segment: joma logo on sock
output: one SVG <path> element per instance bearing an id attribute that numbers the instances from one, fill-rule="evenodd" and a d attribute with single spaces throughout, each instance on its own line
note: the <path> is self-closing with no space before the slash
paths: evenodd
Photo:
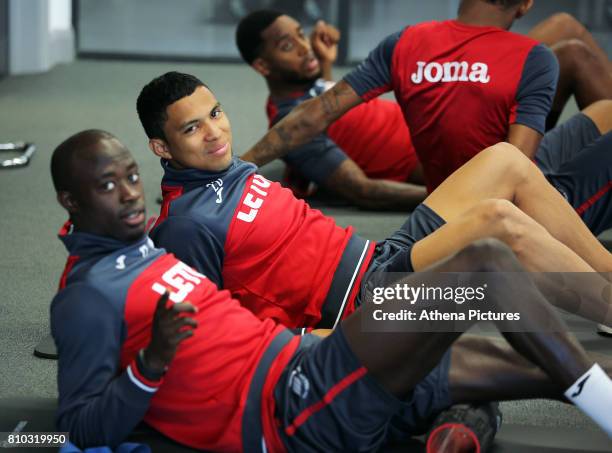
<path id="1" fill-rule="evenodd" d="M 439 82 L 452 82 L 456 81 L 481 83 L 485 84 L 490 81 L 487 64 L 480 62 L 476 62 L 470 65 L 468 62 L 464 61 L 459 62 L 455 61 L 442 63 L 432 62 L 418 61 L 416 71 L 411 74 L 411 81 L 417 85 L 425 81 L 434 83 Z"/>
<path id="2" fill-rule="evenodd" d="M 579 384 L 578 382 L 578 386 L 576 390 L 571 396 L 573 398 L 575 398 L 581 394 L 583 390 L 584 386 L 589 378 L 590 378 L 590 374 L 589 373 Z"/>

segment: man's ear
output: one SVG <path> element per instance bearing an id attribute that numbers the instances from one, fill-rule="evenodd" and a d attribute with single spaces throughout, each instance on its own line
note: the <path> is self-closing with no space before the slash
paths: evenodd
<path id="1" fill-rule="evenodd" d="M 75 214 L 79 209 L 78 203 L 70 192 L 66 191 L 58 191 L 57 194 L 57 199 L 61 206 L 67 211 L 71 214 Z"/>
<path id="2" fill-rule="evenodd" d="M 528 11 L 532 8 L 533 4 L 533 0 L 527 0 L 522 2 L 518 9 L 516 13 L 516 19 L 519 19 L 529 12 Z"/>
<path id="3" fill-rule="evenodd" d="M 155 138 L 149 140 L 149 147 L 154 154 L 159 157 L 167 160 L 171 160 L 172 156 L 169 151 L 166 142 L 163 140 Z"/>
<path id="4" fill-rule="evenodd" d="M 259 57 L 255 59 L 251 65 L 255 71 L 262 75 L 263 77 L 267 77 L 269 76 L 271 71 L 268 63 L 263 58 Z"/>

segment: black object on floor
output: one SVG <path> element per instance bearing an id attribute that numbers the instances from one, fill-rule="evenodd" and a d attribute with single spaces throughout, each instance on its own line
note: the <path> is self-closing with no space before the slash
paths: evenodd
<path id="1" fill-rule="evenodd" d="M 612 451 L 612 441 L 602 432 L 566 427 L 538 427 L 515 425 L 504 425 L 495 440 L 493 447 L 489 453 L 577 453 L 608 452 Z M 12 432 L 19 424 L 22 432 L 56 432 L 54 421 L 57 402 L 52 398 L 0 398 L 0 432 Z M 153 452 L 176 453 L 188 453 L 196 451 L 174 442 L 141 423 L 127 440 L 134 442 L 145 443 L 150 446 Z M 425 453 L 425 446 L 417 440 L 381 448 L 382 453 L 403 452 Z M 20 448 L 19 453 L 27 453 L 28 449 Z M 32 453 L 39 453 L 41 449 L 32 449 Z"/>
<path id="2" fill-rule="evenodd" d="M 57 360 L 58 356 L 55 344 L 52 336 L 49 334 L 38 343 L 34 350 L 34 354 L 36 357 L 48 359 Z"/>
<path id="3" fill-rule="evenodd" d="M 0 432 L 13 432 L 19 424 L 22 433 L 33 432 L 57 432 L 55 425 L 55 413 L 57 406 L 57 401 L 52 398 L 6 398 L 0 400 Z M 140 424 L 129 437 L 126 441 L 148 444 L 153 452 L 176 453 L 191 453 L 197 451 L 180 445 L 143 424 Z M 38 453 L 45 450 L 38 448 L 29 449 L 20 447 L 19 453 L 31 452 Z M 0 446 L 0 451 L 4 450 Z"/>

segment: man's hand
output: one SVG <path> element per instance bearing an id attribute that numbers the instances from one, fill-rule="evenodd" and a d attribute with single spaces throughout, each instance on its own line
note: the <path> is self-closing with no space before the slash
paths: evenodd
<path id="1" fill-rule="evenodd" d="M 331 25 L 319 20 L 316 24 L 310 36 L 311 44 L 313 50 L 321 66 L 323 78 L 327 80 L 332 80 L 331 73 L 331 67 L 337 58 L 338 44 L 340 37 L 340 31 Z"/>
<path id="2" fill-rule="evenodd" d="M 149 344 L 144 351 L 144 361 L 146 366 L 152 371 L 159 372 L 163 372 L 172 360 L 180 343 L 185 339 L 193 335 L 193 329 L 197 328 L 197 321 L 191 316 L 197 312 L 197 308 L 188 302 L 167 305 L 169 294 L 167 289 L 159 299 L 154 313 L 151 339 Z"/>

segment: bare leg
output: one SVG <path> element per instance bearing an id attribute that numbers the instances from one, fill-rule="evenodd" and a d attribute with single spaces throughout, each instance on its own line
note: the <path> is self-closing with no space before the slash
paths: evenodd
<path id="1" fill-rule="evenodd" d="M 612 64 L 609 60 L 606 54 L 597 43 L 589 31 L 578 21 L 574 17 L 567 13 L 557 13 L 546 19 L 535 26 L 528 34 L 528 36 L 550 47 L 559 42 L 574 39 L 578 39 L 584 42 L 593 52 L 599 60 L 604 61 L 608 63 L 608 71 L 612 71 Z"/>
<path id="2" fill-rule="evenodd" d="M 454 403 L 494 401 L 533 398 L 541 398 L 556 399 L 564 401 L 563 394 L 564 388 L 553 382 L 542 370 L 520 355 L 504 340 L 480 337 L 469 335 L 464 335 L 451 347 L 451 365 L 449 373 L 449 381 L 451 397 Z M 590 358 L 600 364 L 608 374 L 612 376 L 612 358 L 601 354 L 589 354 Z"/>
<path id="3" fill-rule="evenodd" d="M 612 72 L 608 70 L 609 62 L 598 59 L 596 53 L 581 40 L 574 39 L 560 42 L 551 47 L 558 59 L 560 70 L 557 88 L 551 111 L 547 119 L 547 129 L 554 127 L 568 100 L 573 95 L 580 110 L 599 100 L 612 99 Z"/>
<path id="4" fill-rule="evenodd" d="M 525 273 L 518 272 L 524 280 L 518 284 L 515 280 L 511 286 L 502 280 L 501 286 L 491 291 L 497 307 L 501 310 L 511 311 L 521 306 L 523 311 L 528 305 L 529 315 L 521 318 L 525 332 L 503 332 L 505 337 L 515 350 L 542 369 L 561 388 L 567 388 L 593 364 L 577 342 L 568 334 L 564 332 L 563 325 L 552 308 L 545 300 Z M 362 319 L 365 310 L 361 309 L 340 324 L 349 344 L 359 360 L 383 386 L 400 398 L 406 397 L 414 386 L 428 374 L 460 334 L 451 332 L 443 333 L 412 332 L 388 334 L 363 332 Z M 431 272 L 490 271 L 522 271 L 522 267 L 508 248 L 497 241 L 482 241 L 468 247 L 449 259 L 434 266 Z M 421 274 L 416 273 L 407 279 L 412 286 L 423 284 L 431 273 Z M 537 329 L 545 323 L 548 327 L 553 326 L 554 332 L 542 333 Z"/>
<path id="5" fill-rule="evenodd" d="M 568 13 L 560 13 L 552 16 L 538 24 L 529 32 L 529 36 L 547 45 L 555 52 L 560 64 L 560 73 L 556 96 L 547 121 L 547 128 L 554 127 L 569 97 L 573 94 L 580 109 L 584 108 L 597 100 L 612 98 L 612 64 L 605 53 L 596 42 L 593 37 L 584 26 Z"/>
<path id="6" fill-rule="evenodd" d="M 612 256 L 593 235 L 568 203 L 548 182 L 538 168 L 515 147 L 506 143 L 500 143 L 484 150 L 456 171 L 439 186 L 424 202 L 449 224 L 440 229 L 450 229 L 455 221 L 474 228 L 483 220 L 468 214 L 469 210 L 478 208 L 479 204 L 488 200 L 497 199 L 510 201 L 535 221 L 517 223 L 514 231 L 506 231 L 510 238 L 527 237 L 532 234 L 545 238 L 544 231 L 536 227 L 538 223 L 557 240 L 573 251 L 577 256 L 561 249 L 553 242 L 558 252 L 568 257 L 569 261 L 557 262 L 557 266 L 547 267 L 554 262 L 527 250 L 518 250 L 503 237 L 490 232 L 488 236 L 497 237 L 512 246 L 530 270 L 565 271 L 582 271 L 595 270 L 599 272 L 612 271 Z M 434 246 L 432 239 L 428 247 L 422 247 L 421 242 L 427 241 L 429 236 L 415 245 L 412 255 L 415 268 L 419 269 L 432 263 L 487 233 L 485 229 L 470 230 L 454 227 L 453 236 Z M 497 224 L 503 227 L 509 211 L 504 205 L 488 217 L 497 217 Z M 424 262 L 419 262 L 421 251 L 435 251 L 446 246 L 446 253 L 429 259 L 423 252 Z M 530 254 L 534 262 L 524 261 Z M 462 244 L 453 250 L 454 243 Z M 525 229 L 532 228 L 534 232 Z"/>

